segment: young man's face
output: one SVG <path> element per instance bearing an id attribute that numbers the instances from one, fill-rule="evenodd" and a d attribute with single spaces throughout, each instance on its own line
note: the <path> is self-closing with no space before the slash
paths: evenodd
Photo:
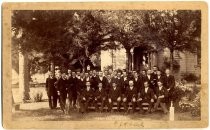
<path id="1" fill-rule="evenodd" d="M 117 76 L 120 77 L 121 77 L 121 73 L 117 73 Z"/>
<path id="2" fill-rule="evenodd" d="M 72 76 L 75 77 L 76 75 L 76 73 L 74 72 L 72 72 Z"/>
<path id="3" fill-rule="evenodd" d="M 133 81 L 129 81 L 129 86 L 133 86 L 134 82 L 133 84 Z"/>
<path id="4" fill-rule="evenodd" d="M 157 67 L 153 67 L 153 70 L 154 72 L 157 71 Z"/>
<path id="5" fill-rule="evenodd" d="M 88 77 L 90 75 L 87 73 L 85 73 L 85 77 Z"/>
<path id="6" fill-rule="evenodd" d="M 77 72 L 77 76 L 80 76 L 80 72 Z"/>
<path id="7" fill-rule="evenodd" d="M 158 86 L 161 87 L 162 85 L 162 83 L 160 82 L 158 82 Z"/>
<path id="8" fill-rule="evenodd" d="M 114 83 L 111 84 L 113 85 L 111 86 L 116 87 L 116 84 Z"/>
<path id="9" fill-rule="evenodd" d="M 166 69 L 165 73 L 168 74 L 170 74 L 170 70 L 168 69 Z"/>
<path id="10" fill-rule="evenodd" d="M 103 73 L 101 72 L 99 72 L 99 76 L 102 77 L 103 75 Z"/>
<path id="11" fill-rule="evenodd" d="M 91 72 L 90 70 L 89 75 L 92 76 L 93 74 L 92 70 Z"/>
<path id="12" fill-rule="evenodd" d="M 138 77 L 138 73 L 136 71 L 134 74 L 135 79 L 136 78 Z"/>
<path id="13" fill-rule="evenodd" d="M 111 75 L 107 75 L 107 79 L 110 80 L 111 79 Z"/>
<path id="14" fill-rule="evenodd" d="M 151 74 L 151 70 L 148 70 L 147 73 L 149 76 Z"/>
<path id="15" fill-rule="evenodd" d="M 93 70 L 92 72 L 95 76 L 96 74 L 96 70 Z"/>
<path id="16" fill-rule="evenodd" d="M 68 74 L 71 74 L 71 70 L 68 70 Z"/>
<path id="17" fill-rule="evenodd" d="M 161 73 L 160 71 L 157 71 L 157 74 L 158 76 L 162 74 Z"/>
<path id="18" fill-rule="evenodd" d="M 53 77 L 53 73 L 51 71 L 49 74 L 50 77 Z"/>
<path id="19" fill-rule="evenodd" d="M 149 87 L 148 86 L 148 82 L 145 82 L 144 85 L 145 88 Z"/>

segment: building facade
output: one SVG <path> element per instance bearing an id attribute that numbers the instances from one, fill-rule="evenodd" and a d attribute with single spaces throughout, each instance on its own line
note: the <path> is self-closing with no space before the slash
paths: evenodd
<path id="1" fill-rule="evenodd" d="M 168 48 L 160 49 L 153 47 L 155 49 L 150 49 L 148 52 L 148 48 L 142 47 L 134 47 L 131 53 L 132 58 L 131 62 L 132 66 L 132 70 L 134 70 L 138 71 L 150 69 L 154 66 L 157 66 L 160 70 L 164 71 L 164 69 L 168 67 L 170 59 L 170 52 Z M 198 76 L 200 76 L 201 72 L 199 62 L 200 62 L 200 58 L 198 57 L 197 53 L 174 51 L 174 55 L 173 53 L 175 65 L 174 66 L 174 70 L 176 70 L 172 73 L 178 78 L 184 74 L 187 73 L 192 73 Z M 119 50 L 115 50 L 101 51 L 101 69 L 103 70 L 108 66 L 113 66 L 113 69 L 126 69 L 126 52 L 124 48 L 123 48 Z"/>

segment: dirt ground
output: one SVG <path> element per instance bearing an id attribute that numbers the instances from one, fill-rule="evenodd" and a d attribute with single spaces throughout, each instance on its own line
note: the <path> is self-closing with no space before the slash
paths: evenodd
<path id="1" fill-rule="evenodd" d="M 28 103 L 20 104 L 20 109 L 12 112 L 12 116 L 13 120 L 28 121 L 28 120 L 41 121 L 69 121 L 73 120 L 75 121 L 88 120 L 92 121 L 97 120 L 141 120 L 141 121 L 145 120 L 149 120 L 153 121 L 158 120 L 167 120 L 169 119 L 169 115 L 164 114 L 160 111 L 150 114 L 141 114 L 137 113 L 129 114 L 124 114 L 123 112 L 109 113 L 105 113 L 91 112 L 83 114 L 80 113 L 76 111 L 73 111 L 68 115 L 63 114 L 59 107 L 56 109 L 51 110 L 48 105 L 47 98 L 47 96 L 44 88 L 42 87 L 38 87 L 40 88 L 31 88 L 30 91 L 30 95 L 31 95 L 36 92 L 39 91 L 43 92 L 43 101 L 41 102 L 32 102 Z M 186 113 L 175 113 L 175 120 L 183 120 L 187 121 L 192 120 L 200 120 L 200 117 L 192 117 L 190 113 Z M 15 103 L 18 103 L 19 98 L 18 93 L 18 88 L 14 87 L 12 90 Z"/>

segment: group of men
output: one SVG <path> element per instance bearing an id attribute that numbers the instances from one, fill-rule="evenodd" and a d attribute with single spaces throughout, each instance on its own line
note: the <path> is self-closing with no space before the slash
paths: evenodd
<path id="1" fill-rule="evenodd" d="M 154 111 L 160 106 L 164 113 L 168 113 L 168 107 L 172 98 L 172 94 L 174 89 L 175 83 L 174 76 L 170 75 L 170 70 L 166 68 L 165 73 L 161 73 L 155 65 L 152 70 L 144 70 L 140 73 L 133 71 L 128 73 L 125 71 L 117 71 L 105 70 L 104 72 L 100 71 L 98 72 L 95 70 L 83 73 L 78 71 L 76 72 L 69 69 L 66 74 L 65 72 L 59 73 L 55 76 L 50 72 L 49 76 L 46 81 L 46 88 L 49 100 L 49 106 L 52 110 L 57 107 L 57 99 L 59 99 L 61 110 L 65 113 L 66 107 L 75 108 L 80 108 L 80 112 L 84 113 L 88 111 L 90 106 L 94 106 L 97 111 L 104 112 L 104 107 L 108 107 L 108 111 L 113 111 L 114 104 L 116 103 L 117 111 L 121 111 L 122 106 L 124 112 L 128 112 L 130 106 L 132 106 L 131 112 L 135 112 L 138 106 L 140 114 L 144 112 L 142 105 L 144 103 L 148 103 L 148 108 L 147 113 L 150 113 Z M 69 102 L 68 106 L 66 106 L 66 100 L 70 101 Z"/>

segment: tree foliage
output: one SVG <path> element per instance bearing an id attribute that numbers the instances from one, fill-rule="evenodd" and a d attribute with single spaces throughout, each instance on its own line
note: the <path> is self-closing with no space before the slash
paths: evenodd
<path id="1" fill-rule="evenodd" d="M 119 48 L 122 46 L 129 51 L 132 47 L 141 46 L 151 46 L 152 43 L 162 47 L 167 47 L 172 51 L 177 50 L 181 51 L 185 50 L 193 52 L 196 50 L 200 50 L 201 16 L 201 12 L 196 10 L 195 11 L 189 10 L 164 10 L 160 11 L 154 10 L 55 10 L 57 11 L 49 10 L 33 10 L 23 11 L 18 10 L 13 11 L 12 22 L 12 30 L 13 34 L 12 43 L 14 54 L 19 50 L 30 55 L 31 64 L 32 68 L 36 68 L 36 66 L 49 66 L 49 63 L 53 61 L 57 65 L 67 67 L 76 62 L 80 62 L 83 67 L 84 67 L 86 61 L 93 54 L 102 50 Z M 12 59 L 14 64 L 16 59 Z"/>

